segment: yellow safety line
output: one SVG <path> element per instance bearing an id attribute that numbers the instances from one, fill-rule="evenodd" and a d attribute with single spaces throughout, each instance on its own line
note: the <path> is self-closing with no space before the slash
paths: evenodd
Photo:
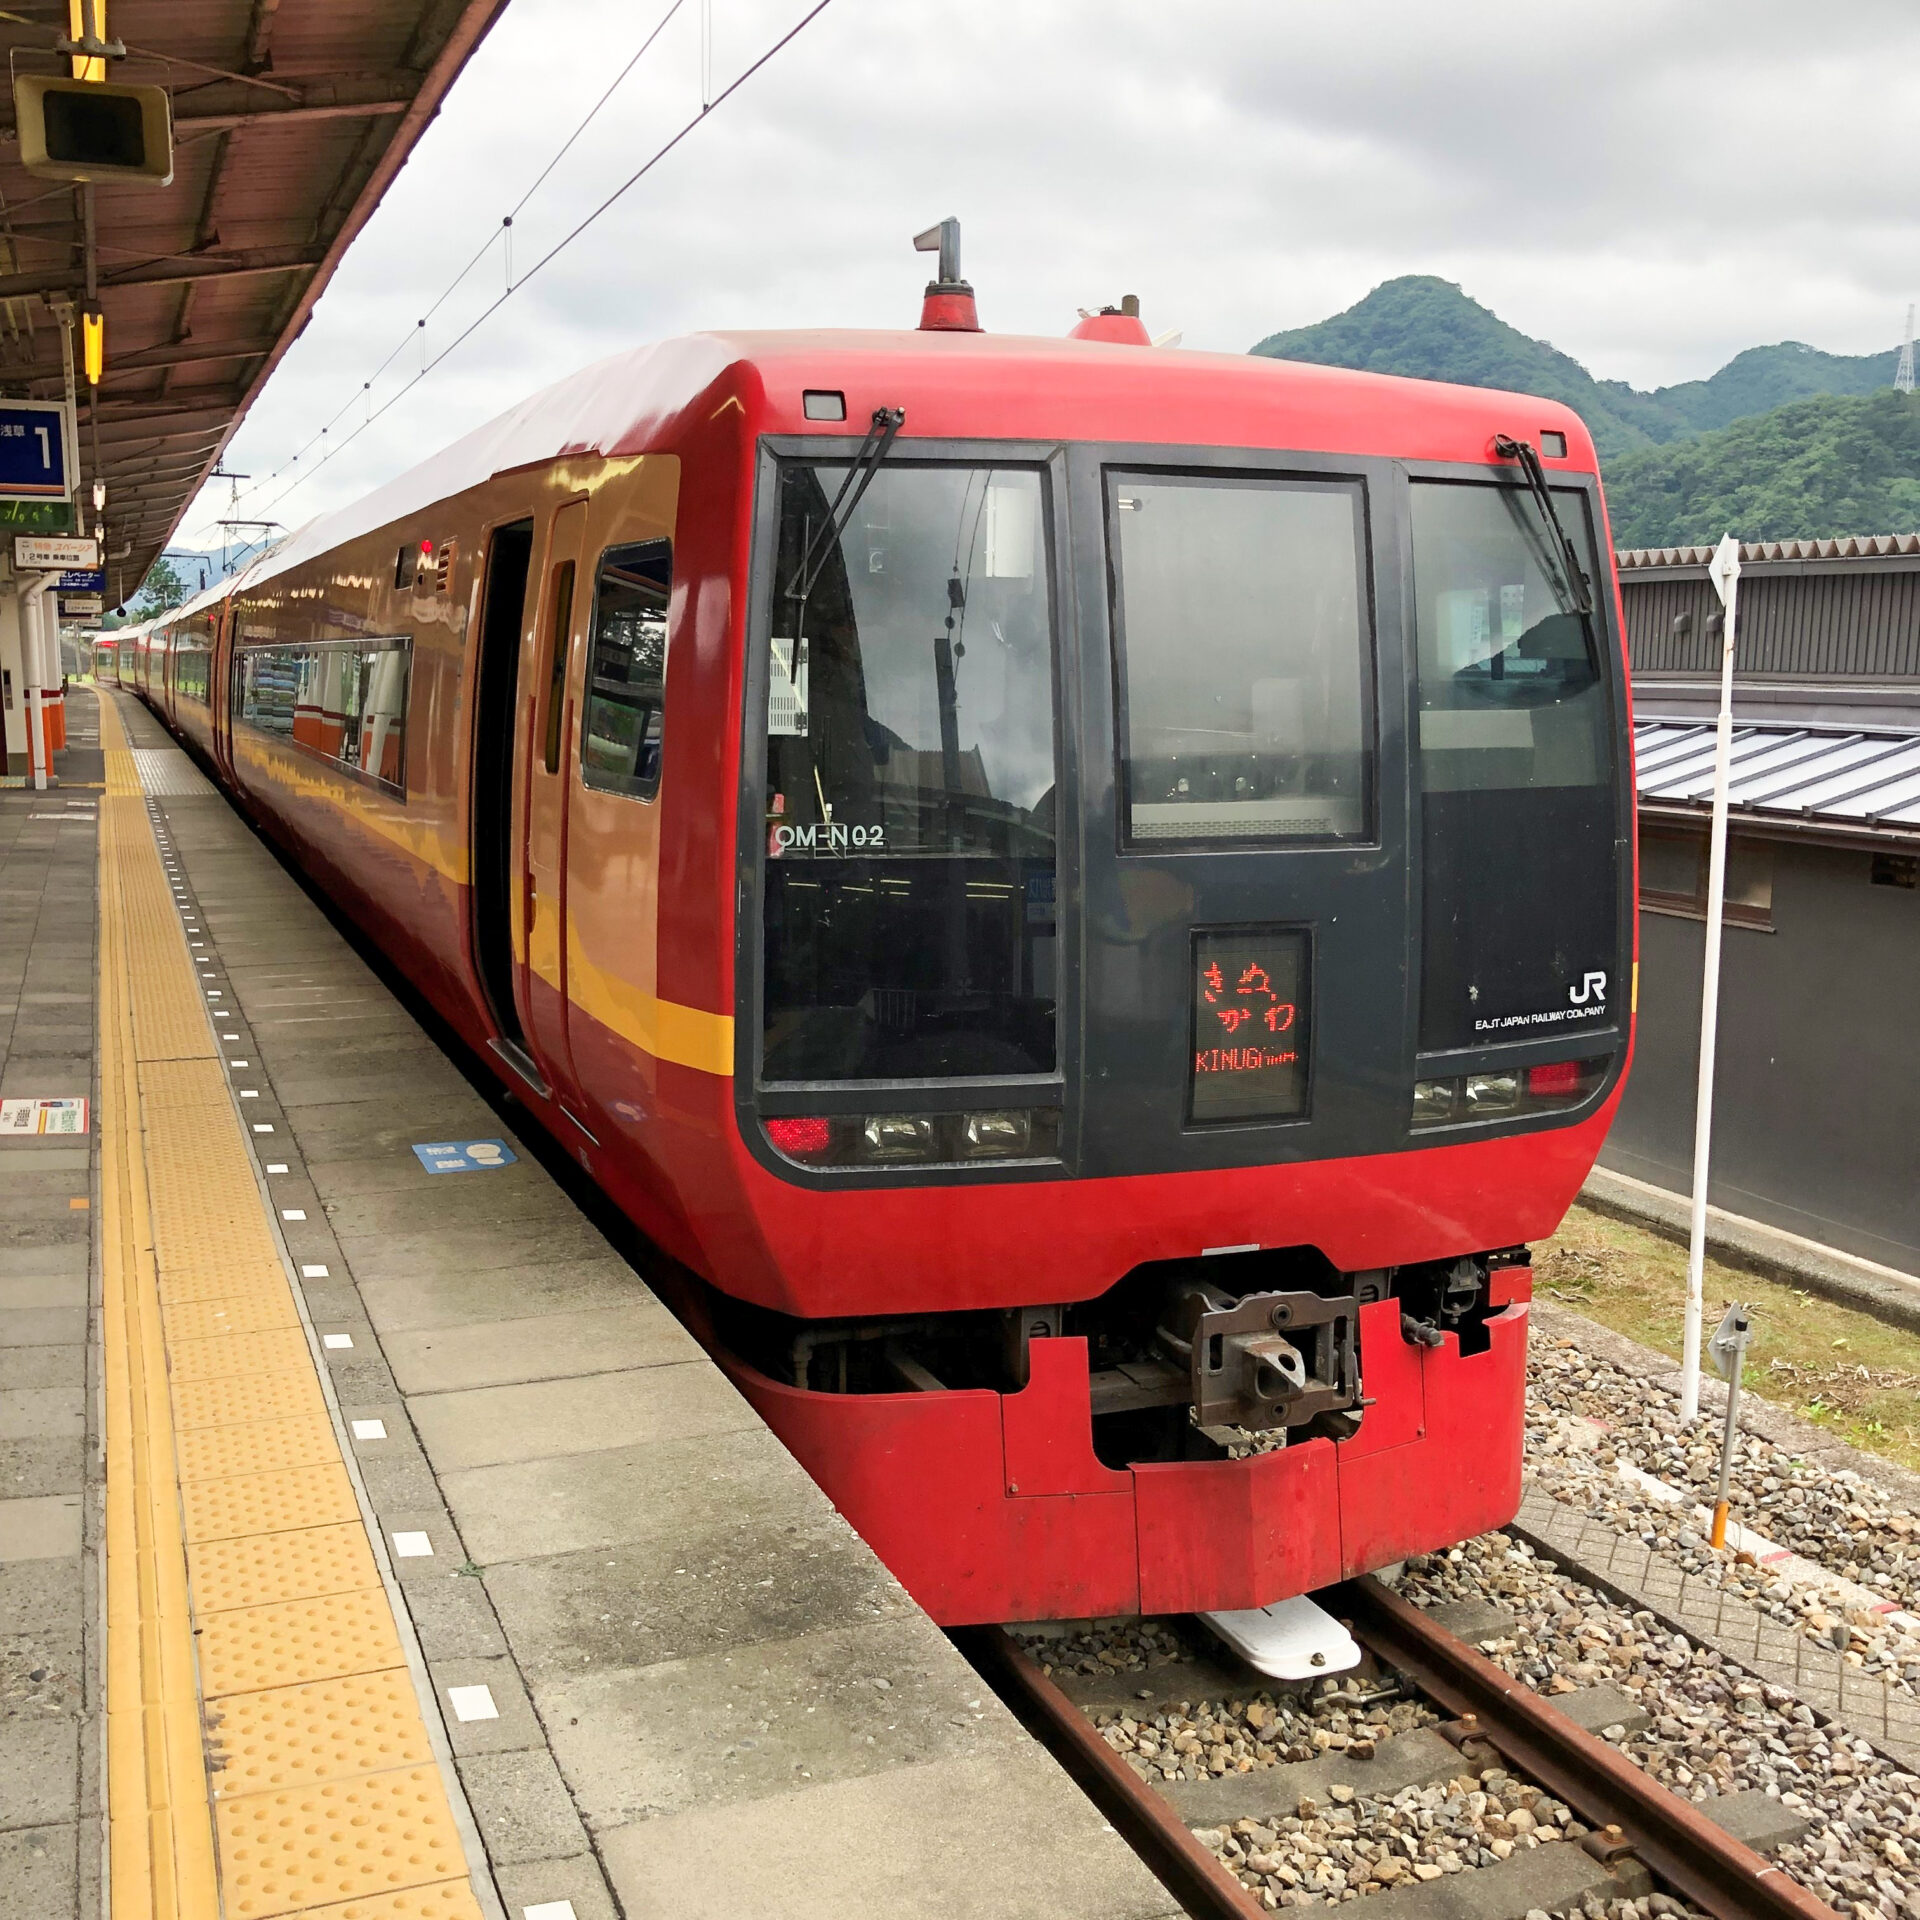
<path id="1" fill-rule="evenodd" d="M 108 753 L 108 778 L 100 815 L 102 1248 L 106 1463 L 107 1764 L 110 1894 L 115 1920 L 217 1914 L 217 1882 L 179 1503 L 145 1164 L 141 1141 L 132 975 L 120 881 L 141 840 L 152 850 L 140 787 L 127 752 Z M 102 698 L 102 735 L 119 734 L 118 718 Z"/>
<path id="2" fill-rule="evenodd" d="M 269 1223 L 119 713 L 100 697 L 107 778 L 101 813 L 102 1244 L 106 1391 L 109 1866 L 115 1920 L 263 1920 L 296 1914 L 350 1920 L 479 1920 L 462 1844 L 278 1243 Z"/>

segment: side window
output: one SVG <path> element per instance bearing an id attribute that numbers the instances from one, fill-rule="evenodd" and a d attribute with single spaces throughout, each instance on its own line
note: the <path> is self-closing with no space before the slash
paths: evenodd
<path id="1" fill-rule="evenodd" d="M 234 721 L 281 738 L 397 792 L 405 793 L 405 725 L 410 685 L 411 639 L 405 635 L 364 641 L 245 648 L 236 656 L 231 698 Z"/>
<path id="2" fill-rule="evenodd" d="M 670 540 L 656 539 L 608 549 L 601 557 L 596 582 L 581 751 L 583 780 L 588 787 L 650 800 L 657 794 L 661 770 L 664 681 L 672 558 Z"/>
<path id="3" fill-rule="evenodd" d="M 548 682 L 545 695 L 544 764 L 548 774 L 558 773 L 561 758 L 564 706 L 563 702 L 576 568 L 571 558 L 552 569 L 548 598 L 548 629 L 547 634 Z"/>

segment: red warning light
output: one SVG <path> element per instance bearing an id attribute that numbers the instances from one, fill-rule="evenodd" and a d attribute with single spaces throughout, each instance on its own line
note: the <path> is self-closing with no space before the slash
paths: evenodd
<path id="1" fill-rule="evenodd" d="M 1527 1071 L 1527 1092 L 1534 1097 L 1568 1097 L 1580 1093 L 1584 1076 L 1583 1063 L 1575 1061 L 1532 1066 Z"/>
<path id="2" fill-rule="evenodd" d="M 831 1129 L 829 1119 L 823 1116 L 767 1118 L 764 1123 L 768 1138 L 779 1152 L 794 1157 L 812 1157 L 825 1153 L 831 1145 Z"/>

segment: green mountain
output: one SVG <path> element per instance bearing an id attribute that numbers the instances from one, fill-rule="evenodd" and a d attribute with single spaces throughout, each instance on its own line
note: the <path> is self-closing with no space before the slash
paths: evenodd
<path id="1" fill-rule="evenodd" d="M 1573 358 L 1513 328 L 1452 284 L 1432 276 L 1406 276 L 1384 283 L 1343 313 L 1311 326 L 1271 335 L 1251 350 L 1267 356 L 1541 394 L 1570 404 L 1586 421 L 1604 460 L 1637 448 L 1665 445 L 1812 394 L 1863 395 L 1891 385 L 1897 353 L 1837 357 L 1794 342 L 1746 350 L 1711 377 L 1643 393 L 1622 382 L 1597 380 Z"/>
<path id="2" fill-rule="evenodd" d="M 1271 335 L 1251 350 L 1261 355 L 1544 395 L 1571 405 L 1587 423 L 1601 454 L 1615 542 L 1620 548 L 1710 543 L 1729 530 L 1754 539 L 1885 533 L 1920 528 L 1920 401 L 1892 388 L 1898 353 L 1838 357 L 1793 341 L 1745 350 L 1709 378 L 1647 391 L 1593 378 L 1576 360 L 1510 326 L 1450 283 L 1432 276 L 1406 276 L 1383 283 L 1352 308 L 1314 325 Z"/>
<path id="3" fill-rule="evenodd" d="M 1920 395 L 1903 395 L 1890 386 L 1872 394 L 1812 396 L 1669 445 L 1633 450 L 1605 463 L 1605 485 L 1614 541 L 1621 548 L 1713 543 L 1729 530 L 1746 540 L 1826 537 L 1902 532 L 1920 528 Z"/>

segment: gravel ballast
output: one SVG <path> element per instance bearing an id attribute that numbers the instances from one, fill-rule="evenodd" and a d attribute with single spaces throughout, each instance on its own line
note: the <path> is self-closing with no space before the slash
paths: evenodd
<path id="1" fill-rule="evenodd" d="M 1677 1398 L 1670 1390 L 1571 1343 L 1537 1343 L 1530 1362 L 1526 1468 L 1540 1488 L 1654 1547 L 1687 1573 L 1733 1588 L 1760 1611 L 1913 1697 L 1920 1689 L 1920 1522 L 1887 1492 L 1860 1474 L 1812 1462 L 1753 1432 L 1736 1439 L 1733 1519 L 1825 1571 L 1829 1577 L 1800 1585 L 1770 1567 L 1712 1549 L 1692 1508 L 1712 1504 L 1719 1463 L 1719 1421 L 1705 1418 L 1689 1431 L 1679 1423 Z M 1621 1475 L 1623 1463 L 1685 1492 L 1685 1505 L 1669 1504 Z"/>
<path id="2" fill-rule="evenodd" d="M 1639 1702 L 1649 1724 L 1602 1735 L 1673 1790 L 1697 1802 L 1756 1788 L 1808 1823 L 1775 1857 L 1795 1878 L 1852 1920 L 1920 1920 L 1920 1783 L 1788 1693 L 1592 1587 L 1503 1532 L 1407 1564 L 1400 1590 L 1418 1606 L 1492 1602 L 1512 1623 L 1480 1651 L 1548 1697 L 1608 1683 Z M 1920 1599 L 1920 1523 L 1885 1486 L 1753 1432 L 1739 1437 L 1735 1518 L 1798 1557 L 1791 1574 L 1711 1550 L 1691 1508 L 1711 1502 L 1720 1435 L 1717 1417 L 1683 1431 L 1671 1389 L 1576 1340 L 1536 1338 L 1530 1369 L 1526 1465 L 1536 1487 L 1643 1540 L 1684 1570 L 1731 1587 L 1764 1612 L 1906 1693 L 1920 1688 L 1920 1623 L 1905 1611 Z M 1338 1786 L 1292 1809 L 1195 1829 L 1268 1911 L 1350 1903 L 1389 1888 L 1492 1867 L 1521 1849 L 1578 1841 L 1585 1827 L 1547 1793 L 1463 1757 L 1455 1777 L 1390 1793 Z M 1436 1716 L 1422 1701 L 1373 1699 L 1363 1680 L 1325 1681 L 1314 1695 L 1218 1687 L 1219 1699 L 1167 1699 L 1175 1662 L 1224 1659 L 1190 1621 L 1107 1622 L 1029 1640 L 1032 1652 L 1062 1676 L 1153 1674 L 1153 1701 L 1092 1714 L 1103 1737 L 1137 1774 L 1158 1786 L 1228 1778 L 1340 1751 L 1359 1761 Z M 1645 1920 L 1690 1914 L 1684 1903 L 1658 1893 L 1636 1901 L 1590 1896 L 1564 1920 Z M 1682 1490 L 1678 1505 L 1622 1476 L 1622 1464 Z M 1540 1909 L 1527 1920 L 1563 1920 Z"/>

